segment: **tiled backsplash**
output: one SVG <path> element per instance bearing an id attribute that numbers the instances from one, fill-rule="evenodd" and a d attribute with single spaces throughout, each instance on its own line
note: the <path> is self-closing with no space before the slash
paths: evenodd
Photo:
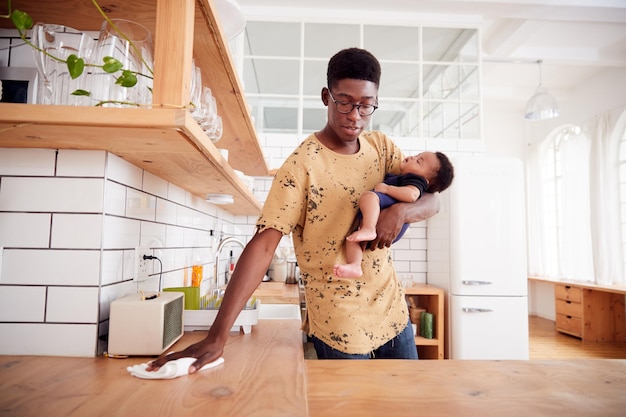
<path id="1" fill-rule="evenodd" d="M 214 250 L 221 235 L 236 236 L 245 242 L 252 235 L 254 220 L 244 216 L 235 216 L 109 153 L 98 151 L 19 149 L 0 148 L 0 247 L 4 247 L 0 272 L 0 354 L 32 354 L 93 356 L 105 350 L 104 336 L 108 331 L 108 312 L 110 301 L 136 289 L 155 290 L 159 288 L 160 263 L 153 262 L 152 278 L 139 284 L 134 281 L 134 247 L 148 246 L 163 264 L 162 287 L 181 286 L 190 274 L 189 268 L 198 258 L 204 265 L 204 288 L 213 276 Z M 226 259 L 220 261 L 220 275 L 226 270 Z"/>

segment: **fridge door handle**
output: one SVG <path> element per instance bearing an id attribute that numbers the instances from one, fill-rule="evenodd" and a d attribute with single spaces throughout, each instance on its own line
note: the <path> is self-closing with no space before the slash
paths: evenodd
<path id="1" fill-rule="evenodd" d="M 480 308 L 473 308 L 465 307 L 461 310 L 466 313 L 478 313 L 493 312 L 493 310 L 492 309 Z"/>
<path id="2" fill-rule="evenodd" d="M 489 281 L 471 280 L 463 280 L 462 283 L 464 285 L 492 285 L 493 283 Z"/>

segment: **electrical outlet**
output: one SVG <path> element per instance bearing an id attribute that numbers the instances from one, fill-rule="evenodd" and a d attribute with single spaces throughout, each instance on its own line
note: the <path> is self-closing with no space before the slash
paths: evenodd
<path id="1" fill-rule="evenodd" d="M 150 248 L 140 247 L 135 248 L 135 266 L 134 281 L 144 281 L 149 278 L 151 262 L 153 262 L 149 259 L 144 259 L 144 255 L 148 256 L 152 255 Z"/>

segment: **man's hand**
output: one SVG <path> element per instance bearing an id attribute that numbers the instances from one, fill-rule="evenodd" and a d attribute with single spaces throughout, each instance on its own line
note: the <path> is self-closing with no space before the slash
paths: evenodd
<path id="1" fill-rule="evenodd" d="M 214 361 L 221 357 L 223 353 L 223 345 L 219 343 L 215 344 L 212 343 L 208 335 L 207 338 L 189 346 L 185 349 L 181 351 L 162 355 L 155 360 L 149 363 L 146 369 L 148 371 L 156 371 L 167 362 L 182 358 L 193 357 L 198 359 L 190 366 L 188 373 L 190 374 L 194 373 L 200 369 L 205 365 Z"/>

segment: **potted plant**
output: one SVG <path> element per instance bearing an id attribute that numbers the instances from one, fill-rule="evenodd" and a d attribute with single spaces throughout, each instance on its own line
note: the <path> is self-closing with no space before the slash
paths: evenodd
<path id="1" fill-rule="evenodd" d="M 11 0 L 8 0 L 8 14 L 1 17 L 10 19 L 17 30 L 20 37 L 25 43 L 41 54 L 52 60 L 65 64 L 70 77 L 76 79 L 82 76 L 85 72 L 85 67 L 95 67 L 106 73 L 115 75 L 115 84 L 125 88 L 132 88 L 136 86 L 138 82 L 138 77 L 145 77 L 151 80 L 153 72 L 150 63 L 145 62 L 142 56 L 143 68 L 147 69 L 148 74 L 125 68 L 123 64 L 117 59 L 111 56 L 104 56 L 101 63 L 97 63 L 89 62 L 86 58 L 73 53 L 64 58 L 55 55 L 33 43 L 27 36 L 28 31 L 33 28 L 33 21 L 31 17 L 27 12 L 17 9 L 12 9 Z M 123 32 L 117 28 L 115 21 L 110 19 L 95 0 L 91 0 L 98 11 L 103 17 L 108 25 L 116 32 L 116 36 L 118 36 L 129 42 L 130 48 L 138 49 L 131 39 Z M 117 100 L 101 99 L 97 99 L 96 107 L 109 103 L 140 106 L 140 103 L 122 102 Z M 91 96 L 91 92 L 83 89 L 76 89 L 70 93 L 76 96 Z"/>

